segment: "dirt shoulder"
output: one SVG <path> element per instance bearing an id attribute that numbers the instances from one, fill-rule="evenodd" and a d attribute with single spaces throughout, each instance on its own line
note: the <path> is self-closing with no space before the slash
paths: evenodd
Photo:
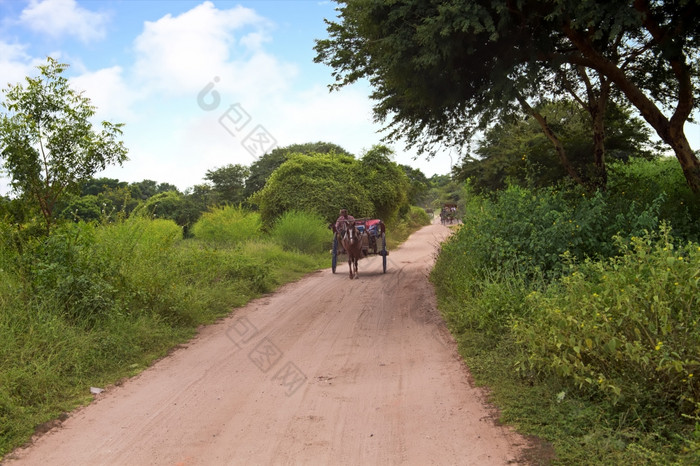
<path id="1" fill-rule="evenodd" d="M 389 253 L 387 274 L 382 273 L 381 257 L 375 256 L 360 260 L 358 280 L 349 280 L 346 262 L 339 263 L 336 275 L 329 269 L 314 273 L 242 308 L 228 318 L 203 329 L 197 337 L 138 376 L 99 395 L 97 401 L 75 412 L 57 428 L 35 440 L 33 445 L 8 455 L 5 464 L 41 464 L 64 465 L 87 464 L 213 465 L 224 464 L 333 464 L 498 465 L 518 463 L 528 445 L 527 439 L 498 424 L 482 390 L 472 386 L 468 372 L 436 308 L 433 290 L 427 277 L 439 244 L 451 230 L 436 223 L 416 232 L 398 249 Z"/>

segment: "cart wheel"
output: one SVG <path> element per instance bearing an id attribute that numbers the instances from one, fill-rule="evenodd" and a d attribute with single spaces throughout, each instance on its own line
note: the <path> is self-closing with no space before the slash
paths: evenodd
<path id="1" fill-rule="evenodd" d="M 386 234 L 382 233 L 382 249 L 381 254 L 382 252 L 383 269 L 383 273 L 386 273 L 387 265 L 387 257 L 386 244 L 385 235 Z"/>
<path id="2" fill-rule="evenodd" d="M 336 273 L 337 259 L 337 251 L 338 245 L 337 238 L 334 238 L 333 242 L 332 255 L 332 273 Z"/>

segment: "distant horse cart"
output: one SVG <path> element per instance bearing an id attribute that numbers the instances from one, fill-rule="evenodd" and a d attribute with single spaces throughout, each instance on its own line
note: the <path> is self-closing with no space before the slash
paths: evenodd
<path id="1" fill-rule="evenodd" d="M 381 220 L 377 219 L 360 218 L 353 221 L 348 222 L 347 227 L 345 232 L 337 231 L 333 225 L 334 237 L 332 251 L 332 273 L 336 272 L 337 263 L 339 255 L 348 255 L 348 259 L 350 263 L 350 278 L 357 277 L 357 261 L 358 257 L 354 256 L 354 251 L 347 251 L 343 245 L 350 245 L 349 247 L 354 249 L 354 241 L 357 241 L 357 250 L 360 257 L 365 257 L 372 254 L 382 256 L 382 263 L 383 273 L 386 273 L 387 265 L 387 258 L 385 225 Z M 354 240 L 350 237 L 356 235 L 357 239 Z"/>
<path id="2" fill-rule="evenodd" d="M 457 219 L 457 204 L 444 204 L 442 208 L 440 213 L 441 223 L 444 225 L 448 223 L 451 224 Z"/>

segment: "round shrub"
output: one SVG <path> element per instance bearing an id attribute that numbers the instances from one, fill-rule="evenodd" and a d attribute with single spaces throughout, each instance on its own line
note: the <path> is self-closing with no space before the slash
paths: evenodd
<path id="1" fill-rule="evenodd" d="M 259 213 L 247 211 L 239 207 L 225 206 L 226 207 L 215 208 L 203 214 L 199 220 L 192 226 L 192 232 L 195 238 L 207 241 L 233 243 L 239 243 L 259 236 L 261 229 L 261 219 Z"/>
<path id="2" fill-rule="evenodd" d="M 295 250 L 304 253 L 317 253 L 327 249 L 328 244 L 332 238 L 332 234 L 328 228 L 323 218 L 318 214 L 300 211 L 287 211 L 277 219 L 271 231 L 271 235 L 274 240 L 286 250 Z"/>

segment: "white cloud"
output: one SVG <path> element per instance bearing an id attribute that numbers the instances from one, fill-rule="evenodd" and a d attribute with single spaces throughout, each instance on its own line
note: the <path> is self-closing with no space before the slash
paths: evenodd
<path id="1" fill-rule="evenodd" d="M 79 6 L 75 0 L 31 0 L 28 7 L 23 10 L 19 20 L 35 32 L 43 33 L 55 38 L 65 35 L 74 36 L 85 43 L 104 38 L 106 33 L 104 27 L 109 19 L 106 14 L 92 12 Z"/>
<path id="2" fill-rule="evenodd" d="M 176 184 L 181 190 L 201 183 L 207 170 L 230 163 L 249 165 L 256 159 L 242 146 L 242 140 L 256 125 L 262 125 L 277 141 L 278 146 L 317 141 L 332 142 L 359 156 L 362 151 L 380 142 L 379 125 L 373 122 L 368 86 L 357 84 L 331 94 L 299 58 L 275 56 L 266 45 L 272 41 L 275 26 L 253 10 L 239 6 L 227 9 L 218 9 L 209 1 L 180 14 L 168 14 L 153 22 L 144 22 L 141 34 L 133 40 L 134 62 L 98 69 L 83 65 L 79 56 L 70 59 L 75 76 L 70 79 L 71 87 L 85 92 L 97 109 L 96 119 L 126 123 L 123 136 L 130 160 L 121 167 L 111 167 L 99 176 L 110 176 L 126 181 L 148 179 Z M 36 72 L 35 66 L 45 60 L 28 57 L 25 46 L 0 43 L 0 79 L 13 77 L 17 80 Z M 74 0 L 43 2 L 32 0 L 23 13 L 24 22 L 39 28 L 40 12 L 63 5 L 63 11 L 93 14 L 77 6 Z M 239 104 L 250 116 L 250 122 L 235 136 L 226 131 L 219 120 L 232 104 Z M 198 104 L 197 96 L 211 82 L 219 96 L 218 105 L 208 110 Z M 396 162 L 414 165 L 400 147 L 395 147 L 397 154 Z M 426 173 L 448 171 L 432 163 Z M 43 27 L 57 29 L 52 24 Z"/>
<path id="3" fill-rule="evenodd" d="M 77 91 L 84 91 L 84 95 L 90 99 L 92 104 L 97 108 L 96 117 L 100 120 L 111 120 L 117 122 L 135 118 L 132 106 L 139 97 L 124 81 L 122 67 L 115 66 L 92 72 L 87 72 L 79 76 L 70 79 L 70 86 Z"/>
<path id="4" fill-rule="evenodd" d="M 216 77 L 218 77 L 217 92 L 234 94 L 231 98 L 235 100 L 243 88 L 246 95 L 259 96 L 284 88 L 287 78 L 296 72 L 296 67 L 280 63 L 276 58 L 263 52 L 262 44 L 269 40 L 267 31 L 271 28 L 270 23 L 250 9 L 240 6 L 220 11 L 210 1 L 205 3 L 177 16 L 167 15 L 155 22 L 146 22 L 143 33 L 135 40 L 134 45 L 138 57 L 135 66 L 135 74 L 142 80 L 144 85 L 156 91 L 177 95 L 189 94 L 194 96 Z"/>
<path id="5" fill-rule="evenodd" d="M 26 54 L 24 45 L 14 44 L 10 44 L 0 41 L 0 76 L 2 76 L 2 82 L 0 82 L 0 87 L 4 90 L 8 84 L 15 84 L 24 80 L 25 77 L 35 71 L 34 67 L 37 63 L 35 60 L 33 61 L 30 56 Z"/>

